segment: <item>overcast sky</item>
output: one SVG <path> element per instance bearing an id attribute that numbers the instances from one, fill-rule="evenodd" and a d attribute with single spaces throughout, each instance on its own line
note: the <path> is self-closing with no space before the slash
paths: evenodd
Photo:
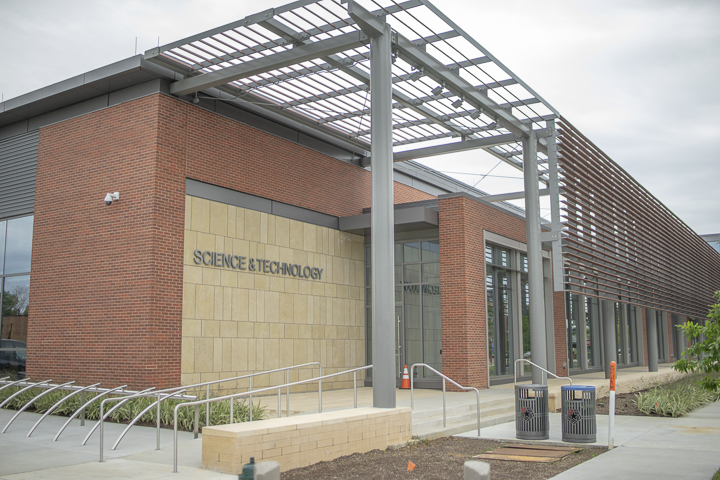
<path id="1" fill-rule="evenodd" d="M 436 5 L 522 79 L 698 233 L 720 233 L 720 45 L 720 2 L 713 0 L 604 0 L 501 0 L 435 0 Z M 0 66 L 0 91 L 6 100 L 133 55 L 137 36 L 137 53 L 167 43 L 287 2 L 168 0 L 0 0 Z M 426 162 L 429 166 L 447 172 L 472 185 L 497 164 L 496 158 L 473 151 Z M 502 163 L 476 186 L 491 193 L 523 190 L 519 172 Z"/>

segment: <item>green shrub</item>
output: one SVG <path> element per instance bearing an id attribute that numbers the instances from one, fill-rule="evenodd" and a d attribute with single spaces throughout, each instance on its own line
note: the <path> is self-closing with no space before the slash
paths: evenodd
<path id="1" fill-rule="evenodd" d="M 112 421 L 120 423 L 128 423 L 154 402 L 157 397 L 141 397 L 132 399 L 124 403 L 108 417 L 108 421 Z M 44 413 L 62 398 L 73 392 L 61 390 L 56 390 L 37 400 L 28 410 L 38 413 Z M 227 400 L 211 404 L 210 414 L 210 425 L 219 425 L 229 423 L 230 413 L 230 404 Z M 175 399 L 168 399 L 161 402 L 160 417 L 161 426 L 173 428 L 173 416 L 175 405 L 189 400 Z M 10 401 L 4 408 L 18 410 L 44 390 L 32 387 Z M 52 414 L 62 416 L 68 416 L 75 412 L 83 404 L 81 395 L 77 394 L 61 404 Z M 179 408 L 178 415 L 178 428 L 183 430 L 192 431 L 194 426 L 194 407 Z M 245 422 L 249 420 L 249 403 L 245 398 L 235 399 L 233 415 L 235 423 Z M 86 419 L 91 420 L 97 420 L 100 416 L 100 400 L 90 403 L 85 411 Z M 259 401 L 253 405 L 253 420 L 261 420 L 267 417 L 266 410 Z M 153 407 L 143 415 L 140 421 L 155 424 L 157 420 L 157 408 Z M 22 387 L 10 387 L 0 391 L 0 403 L 19 391 Z M 205 427 L 206 413 L 206 405 L 200 405 L 199 428 Z M 107 402 L 104 407 L 105 414 L 119 402 Z M 98 395 L 95 393 L 86 392 L 85 403 Z M 117 398 L 121 396 L 103 396 L 102 400 L 109 398 Z M 198 396 L 202 400 L 205 395 L 202 391 Z"/>
<path id="2" fill-rule="evenodd" d="M 717 400 L 720 395 L 708 391 L 698 385 L 698 380 L 703 376 L 699 375 L 689 375 L 673 382 L 655 387 L 637 394 L 636 401 L 639 410 L 647 415 L 651 414 L 676 417 L 682 416 L 703 405 Z"/>

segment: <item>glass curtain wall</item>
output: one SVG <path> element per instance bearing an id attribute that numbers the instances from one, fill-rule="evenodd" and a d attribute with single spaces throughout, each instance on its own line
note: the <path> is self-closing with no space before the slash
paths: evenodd
<path id="1" fill-rule="evenodd" d="M 415 363 L 425 363 L 442 372 L 441 347 L 441 321 L 439 252 L 439 240 L 418 240 L 395 243 L 395 287 L 396 343 L 396 370 L 400 380 L 404 364 L 410 366 Z M 366 311 L 367 353 L 368 363 L 372 358 L 372 341 L 371 284 L 370 247 L 366 245 Z M 412 373 L 416 379 L 432 378 L 437 380 L 437 375 L 421 367 Z"/>
<path id="2" fill-rule="evenodd" d="M 584 369 L 582 356 L 586 354 L 586 361 L 587 369 L 595 369 L 604 366 L 603 352 L 604 336 L 600 312 L 600 303 L 598 298 L 566 293 L 566 315 L 569 367 L 573 369 Z M 638 364 L 638 353 L 637 320 L 635 307 L 626 303 L 613 302 L 614 333 L 617 349 L 617 366 L 630 366 Z M 585 330 L 585 335 L 580 334 Z"/>
<path id="3" fill-rule="evenodd" d="M 2 307 L 0 314 L 0 377 L 23 378 L 25 374 L 29 301 L 30 275 L 30 266 L 32 239 L 33 216 L 27 216 L 18 218 L 0 221 L 0 303 Z"/>
<path id="4" fill-rule="evenodd" d="M 496 377 L 514 375 L 514 361 L 519 358 L 531 359 L 529 304 L 529 293 L 527 273 L 527 259 L 524 253 L 496 245 L 485 245 L 486 283 L 488 366 L 490 375 Z M 530 366 L 524 366 L 522 373 L 530 373 Z"/>

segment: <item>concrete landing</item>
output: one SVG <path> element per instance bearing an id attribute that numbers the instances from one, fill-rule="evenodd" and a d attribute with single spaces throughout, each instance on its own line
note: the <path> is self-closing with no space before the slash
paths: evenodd
<path id="1" fill-rule="evenodd" d="M 615 416 L 615 448 L 610 451 L 581 464 L 553 478 L 560 480 L 576 480 L 599 479 L 615 480 L 629 478 L 636 480 L 655 480 L 661 478 L 675 478 L 705 480 L 711 479 L 720 466 L 720 401 L 695 411 L 683 418 Z M 516 442 L 515 421 L 483 429 L 479 438 Z M 550 439 L 542 441 L 521 441 L 525 444 L 546 444 L 573 445 L 561 441 L 561 414 L 550 414 Z M 590 444 L 575 444 L 580 447 L 607 446 L 608 438 L 608 415 L 597 415 L 597 442 Z M 477 438 L 477 430 L 471 430 L 456 437 Z"/>

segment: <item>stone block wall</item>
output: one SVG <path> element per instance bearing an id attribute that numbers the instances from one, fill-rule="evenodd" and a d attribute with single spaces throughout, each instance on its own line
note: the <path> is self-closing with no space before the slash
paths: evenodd
<path id="1" fill-rule="evenodd" d="M 183 291 L 182 384 L 191 384 L 316 361 L 323 365 L 323 375 L 365 365 L 364 304 L 364 258 L 363 237 L 282 217 L 199 198 L 186 196 Z M 196 251 L 245 257 L 242 268 L 235 268 L 220 261 L 221 266 L 210 265 L 210 254 L 197 264 Z M 316 279 L 282 273 L 282 264 L 317 268 Z M 285 383 L 284 373 L 280 372 L 256 377 L 252 386 L 257 387 Z M 318 375 L 318 368 L 291 370 L 290 380 L 295 381 Z M 352 387 L 352 377 L 323 381 L 323 388 Z M 246 388 L 248 380 L 222 384 L 227 388 Z M 294 387 L 295 391 L 316 390 L 317 383 Z M 230 263 L 240 267 L 240 257 Z M 362 371 L 357 380 L 364 378 Z M 264 265 L 257 260 L 267 260 Z"/>
<path id="2" fill-rule="evenodd" d="M 245 423 L 202 428 L 202 467 L 230 474 L 241 474 L 243 465 L 253 457 L 258 461 L 279 461 L 282 472 L 355 453 L 362 453 L 377 449 L 384 449 L 391 445 L 411 441 L 412 429 L 412 413 L 410 408 L 378 409 L 367 407 Z"/>

